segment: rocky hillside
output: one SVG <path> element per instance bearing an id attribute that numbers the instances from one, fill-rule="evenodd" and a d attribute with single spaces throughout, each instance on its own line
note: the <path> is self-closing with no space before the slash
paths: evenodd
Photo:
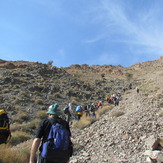
<path id="1" fill-rule="evenodd" d="M 117 66 L 105 65 L 101 66 L 95 65 L 91 66 L 85 65 L 75 65 L 65 68 L 58 68 L 50 64 L 34 63 L 22 61 L 17 61 L 13 62 L 0 60 L 0 102 L 1 100 L 0 107 L 8 111 L 13 120 L 13 124 L 17 124 L 19 122 L 14 119 L 20 112 L 24 112 L 29 115 L 26 119 L 22 119 L 22 122 L 26 124 L 37 117 L 37 112 L 41 110 L 45 111 L 50 104 L 57 102 L 62 108 L 71 101 L 74 105 L 81 104 L 85 104 L 92 101 L 100 100 L 104 101 L 106 96 L 118 91 L 122 91 L 122 99 L 119 105 L 110 110 L 97 121 L 88 127 L 82 130 L 79 130 L 71 127 L 72 133 L 72 138 L 75 145 L 75 150 L 74 155 L 71 159 L 71 163 L 105 163 L 120 163 L 124 162 L 128 163 L 145 162 L 147 156 L 142 155 L 149 148 L 148 144 L 151 137 L 163 136 L 163 123 L 161 109 L 163 109 L 163 56 L 158 59 L 159 60 L 142 63 L 138 63 L 130 67 L 125 68 L 121 66 Z M 128 84 L 132 84 L 132 88 L 123 93 L 123 88 L 128 88 Z M 134 89 L 139 86 L 140 92 L 138 95 Z M 33 129 L 29 132 L 33 134 Z M 27 143 L 29 145 L 31 141 Z"/>
<path id="2" fill-rule="evenodd" d="M 81 162 L 82 163 L 116 163 L 120 163 L 124 162 L 129 163 L 134 163 L 138 162 L 143 163 L 148 158 L 144 154 L 146 150 L 150 150 L 149 144 L 151 143 L 149 139 L 152 137 L 159 137 L 163 136 L 163 117 L 158 114 L 161 108 L 163 109 L 163 93 L 157 97 L 148 97 L 141 92 L 138 95 L 135 90 L 131 90 L 126 94 L 124 94 L 122 100 L 119 105 L 115 107 L 104 115 L 97 121 L 90 126 L 82 130 L 73 130 L 73 141 L 78 145 L 78 149 L 75 154 L 71 161 L 73 163 Z"/>
<path id="3" fill-rule="evenodd" d="M 152 151 L 152 146 L 157 138 L 163 137 L 163 71 L 163 60 L 162 56 L 159 60 L 151 62 L 141 63 L 129 67 L 127 71 L 131 71 L 135 76 L 135 80 L 140 83 L 139 87 L 140 89 L 140 93 L 137 93 L 135 89 L 130 90 L 122 95 L 122 99 L 119 105 L 115 107 L 104 115 L 97 121 L 90 126 L 82 130 L 73 130 L 73 140 L 78 146 L 76 151 L 74 155 L 71 160 L 72 163 L 78 163 L 76 162 L 87 163 L 101 163 L 123 163 L 121 162 L 129 163 L 133 163 L 140 162 L 138 163 L 151 162 L 160 162 L 158 161 L 149 159 L 149 156 L 144 152 L 151 149 L 150 153 L 154 152 Z M 163 153 L 160 153 L 161 160 L 160 163 L 163 161 Z M 156 154 L 158 151 L 156 149 Z"/>
<path id="4" fill-rule="evenodd" d="M 8 61 L 0 60 L 0 93 L 1 91 L 0 100 L 0 105 L 1 109 L 5 109 L 9 112 L 11 116 L 15 116 L 19 111 L 24 112 L 33 113 L 27 120 L 33 119 L 36 115 L 37 111 L 42 110 L 46 110 L 48 106 L 52 104 L 57 102 L 62 108 L 71 101 L 74 105 L 88 103 L 92 101 L 100 100 L 104 100 L 107 95 L 111 92 L 117 90 L 121 91 L 125 87 L 127 82 L 123 79 L 113 78 L 108 78 L 102 77 L 93 70 L 88 70 L 93 74 L 91 82 L 86 81 L 90 76 L 87 71 L 84 74 L 83 78 L 79 78 L 75 75 L 66 70 L 68 68 L 58 68 L 50 64 L 46 64 L 22 61 Z M 75 70 L 79 74 L 78 68 L 70 67 L 71 70 Z M 97 75 L 96 81 L 93 77 Z"/>

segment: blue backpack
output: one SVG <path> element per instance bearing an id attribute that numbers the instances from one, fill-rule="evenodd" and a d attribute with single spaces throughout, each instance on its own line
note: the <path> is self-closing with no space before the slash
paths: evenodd
<path id="1" fill-rule="evenodd" d="M 70 138 L 70 132 L 62 125 L 58 123 L 52 125 L 47 139 L 42 145 L 42 149 L 41 156 L 47 160 L 47 161 L 58 162 L 62 161 L 63 162 L 67 162 L 72 155 L 72 144 Z"/>
<path id="2" fill-rule="evenodd" d="M 82 110 L 81 106 L 80 105 L 76 107 L 76 112 L 81 112 Z"/>

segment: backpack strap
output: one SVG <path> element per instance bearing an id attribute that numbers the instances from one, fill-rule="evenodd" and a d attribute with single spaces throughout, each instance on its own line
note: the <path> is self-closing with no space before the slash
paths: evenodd
<path id="1" fill-rule="evenodd" d="M 53 125 L 57 123 L 57 118 L 48 118 L 49 121 L 51 125 Z"/>

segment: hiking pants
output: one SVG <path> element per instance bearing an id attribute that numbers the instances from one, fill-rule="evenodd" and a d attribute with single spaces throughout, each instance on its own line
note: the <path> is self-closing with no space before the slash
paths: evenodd
<path id="1" fill-rule="evenodd" d="M 69 163 L 69 161 L 65 162 L 52 162 L 48 161 L 44 158 L 41 157 L 41 155 L 40 153 L 37 159 L 37 163 Z"/>

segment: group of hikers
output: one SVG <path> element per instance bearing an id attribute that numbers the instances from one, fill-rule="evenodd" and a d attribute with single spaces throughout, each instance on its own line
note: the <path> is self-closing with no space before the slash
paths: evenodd
<path id="1" fill-rule="evenodd" d="M 64 115 L 65 113 L 66 120 L 69 124 L 70 120 L 70 119 L 74 119 L 75 118 L 76 120 L 80 120 L 81 117 L 83 117 L 81 116 L 85 114 L 87 116 L 96 117 L 96 113 L 95 113 L 98 109 L 102 108 L 102 101 L 97 101 L 99 102 L 92 102 L 83 106 L 81 105 L 77 105 L 76 107 L 72 107 L 72 104 L 70 103 L 63 109 Z"/>
<path id="2" fill-rule="evenodd" d="M 106 99 L 109 105 L 110 104 L 114 104 L 116 106 L 120 105 L 119 104 L 120 99 L 121 101 L 121 93 L 119 92 L 117 93 L 110 95 L 112 96 L 107 96 Z"/>
<path id="3" fill-rule="evenodd" d="M 47 116 L 48 117 L 40 121 L 35 137 L 32 144 L 30 155 L 29 163 L 68 163 L 71 156 L 72 156 L 73 150 L 73 144 L 71 140 L 71 133 L 69 123 L 72 117 L 75 117 L 76 120 L 80 120 L 81 116 L 85 114 L 87 116 L 95 118 L 96 116 L 96 112 L 97 110 L 102 108 L 103 104 L 102 101 L 92 102 L 83 106 L 82 105 L 78 105 L 74 107 L 73 108 L 71 103 L 69 103 L 64 109 L 60 109 L 58 104 L 56 103 L 48 107 Z M 0 129 L 6 129 L 9 131 L 6 133 L 8 137 L 12 135 L 11 134 L 9 128 L 9 119 L 5 121 L 4 119 L 7 117 L 7 113 L 3 110 L 0 110 L 1 117 L 3 114 L 3 118 L 2 118 L 4 122 L 0 121 Z M 121 97 L 121 93 L 119 92 L 106 97 L 106 99 L 109 105 L 111 104 L 118 105 Z M 0 134 L 0 144 L 4 143 L 8 143 L 6 138 L 3 142 L 2 140 L 1 133 Z M 38 149 L 39 151 L 38 157 L 37 158 L 37 153 Z M 64 120 L 63 115 L 66 117 Z"/>
<path id="4" fill-rule="evenodd" d="M 65 119 L 69 124 L 70 120 L 75 118 L 76 120 L 80 120 L 81 116 L 85 114 L 87 116 L 91 117 L 96 118 L 96 111 L 101 108 L 102 108 L 103 104 L 101 100 L 97 102 L 92 102 L 83 106 L 81 105 L 77 105 L 76 107 L 72 107 L 72 104 L 70 103 L 67 105 L 66 106 L 63 110 L 64 113 L 66 118 Z M 121 101 L 121 93 L 119 92 L 117 92 L 111 95 L 106 97 L 106 102 L 107 100 L 108 104 L 114 104 L 116 106 L 120 105 L 119 104 L 120 99 Z"/>

